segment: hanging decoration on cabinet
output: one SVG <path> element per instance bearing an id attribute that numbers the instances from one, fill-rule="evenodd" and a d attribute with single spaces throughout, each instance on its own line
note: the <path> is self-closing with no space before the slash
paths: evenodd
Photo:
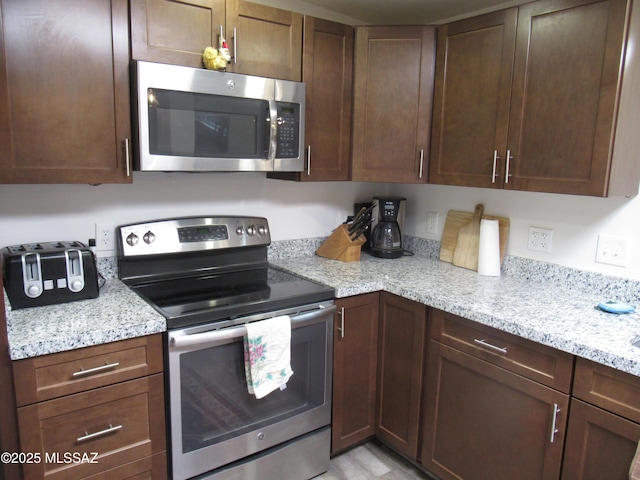
<path id="1" fill-rule="evenodd" d="M 203 62 L 206 68 L 212 70 L 225 71 L 227 65 L 231 58 L 228 46 L 225 39 L 221 34 L 219 42 L 219 48 L 215 48 L 210 46 L 205 48 L 203 55 Z"/>

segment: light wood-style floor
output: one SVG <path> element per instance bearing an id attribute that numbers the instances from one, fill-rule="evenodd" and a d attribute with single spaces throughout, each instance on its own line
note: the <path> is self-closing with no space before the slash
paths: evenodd
<path id="1" fill-rule="evenodd" d="M 332 458 L 329 471 L 315 478 L 314 480 L 370 480 L 374 479 L 387 480 L 422 480 L 430 478 L 388 449 L 375 441 L 371 441 Z"/>

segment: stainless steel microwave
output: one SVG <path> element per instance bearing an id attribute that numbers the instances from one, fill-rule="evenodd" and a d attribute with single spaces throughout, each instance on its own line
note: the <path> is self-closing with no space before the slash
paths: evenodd
<path id="1" fill-rule="evenodd" d="M 135 141 L 134 169 L 142 171 L 228 172 L 235 171 L 302 171 L 304 167 L 304 129 L 306 88 L 304 83 L 178 66 L 137 61 L 133 65 L 133 88 L 135 92 L 134 111 L 135 122 L 134 135 Z"/>

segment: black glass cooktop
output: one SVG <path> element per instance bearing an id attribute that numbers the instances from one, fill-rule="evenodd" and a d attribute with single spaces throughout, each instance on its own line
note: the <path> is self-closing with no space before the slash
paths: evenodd
<path id="1" fill-rule="evenodd" d="M 334 289 L 270 267 L 261 267 L 246 270 L 152 281 L 135 284 L 130 287 L 166 318 L 169 329 L 217 321 L 225 319 L 332 299 L 334 295 Z"/>

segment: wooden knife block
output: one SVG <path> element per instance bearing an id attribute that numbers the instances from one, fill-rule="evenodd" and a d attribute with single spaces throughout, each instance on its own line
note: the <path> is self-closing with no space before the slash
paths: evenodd
<path id="1" fill-rule="evenodd" d="M 366 242 L 366 238 L 363 234 L 352 241 L 347 230 L 349 225 L 343 224 L 335 229 L 332 233 L 322 244 L 317 250 L 316 254 L 322 257 L 346 262 L 359 261 L 361 253 L 361 246 Z"/>

